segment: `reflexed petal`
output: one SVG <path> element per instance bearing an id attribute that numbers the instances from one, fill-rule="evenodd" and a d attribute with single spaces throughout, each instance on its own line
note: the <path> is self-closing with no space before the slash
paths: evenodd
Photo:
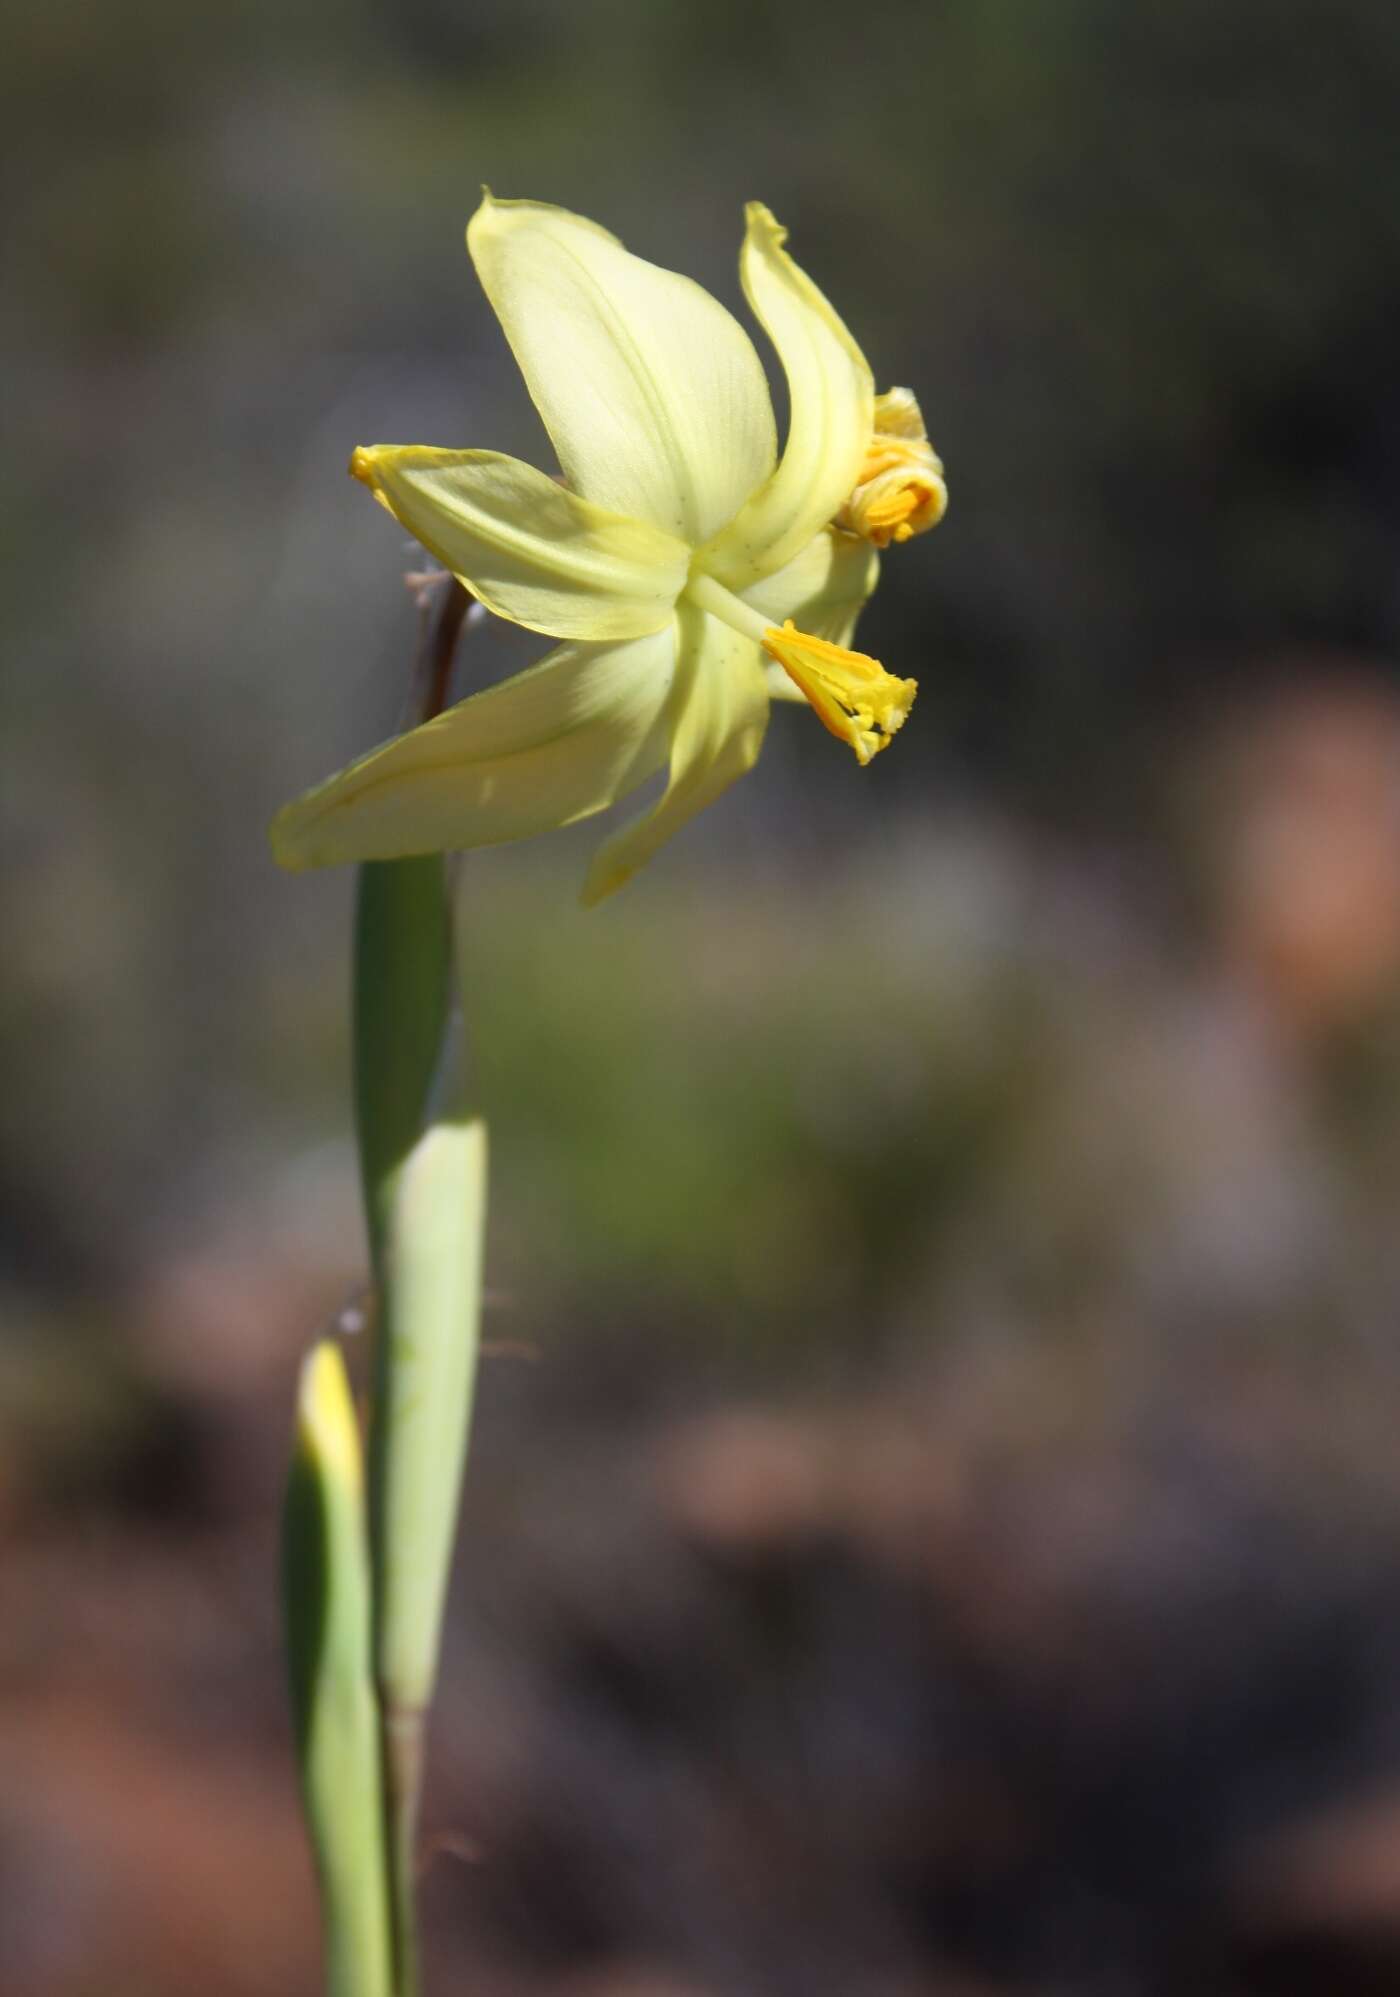
<path id="1" fill-rule="evenodd" d="M 598 226 L 555 206 L 522 201 L 497 201 L 488 194 L 467 228 L 468 247 L 572 487 L 599 505 L 649 522 L 695 546 L 714 535 L 772 470 L 776 451 L 771 401 L 761 364 L 748 336 L 734 318 L 695 282 L 639 259 Z"/>
<path id="2" fill-rule="evenodd" d="M 584 905 L 593 905 L 626 883 L 679 828 L 755 765 L 766 726 L 769 702 L 757 643 L 683 601 L 677 612 L 679 640 L 672 710 L 672 735 L 669 785 L 654 807 L 608 839 L 595 856 L 583 889 Z"/>
<path id="3" fill-rule="evenodd" d="M 670 732 L 667 720 L 676 649 L 674 628 L 623 645 L 562 645 L 535 667 L 463 702 L 372 753 L 281 811 L 271 828 L 273 851 L 280 864 L 294 869 L 487 845 L 523 838 L 598 812 L 632 790 L 665 762 Z"/>
<path id="4" fill-rule="evenodd" d="M 752 202 L 747 209 L 747 233 L 741 256 L 741 276 L 750 305 L 772 339 L 789 381 L 791 412 L 788 437 L 779 467 L 708 550 L 704 567 L 730 588 L 741 590 L 789 563 L 834 516 L 853 490 L 863 462 L 873 420 L 874 388 L 870 370 L 856 342 L 819 290 L 783 249 L 786 232 L 762 204 Z"/>
<path id="5" fill-rule="evenodd" d="M 355 451 L 350 469 L 409 531 L 493 612 L 528 628 L 556 637 L 601 641 L 630 638 L 660 630 L 670 619 L 673 603 L 686 578 L 690 552 L 681 543 L 638 520 L 612 514 L 570 492 L 528 464 L 492 452 L 377 446 Z"/>

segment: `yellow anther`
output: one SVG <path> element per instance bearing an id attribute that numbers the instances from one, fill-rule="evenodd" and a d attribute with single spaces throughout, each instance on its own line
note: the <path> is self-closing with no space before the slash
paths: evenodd
<path id="1" fill-rule="evenodd" d="M 877 436 L 901 437 L 916 442 L 927 442 L 927 431 L 918 401 L 911 390 L 897 386 L 877 396 L 874 403 L 874 431 Z"/>
<path id="2" fill-rule="evenodd" d="M 873 430 L 855 490 L 836 518 L 836 525 L 860 536 L 879 548 L 905 541 L 937 524 L 947 507 L 947 492 L 942 463 L 928 441 L 917 400 L 909 389 L 895 388 L 875 398 Z"/>
<path id="3" fill-rule="evenodd" d="M 767 653 L 789 674 L 829 732 L 850 744 L 862 766 L 869 763 L 903 725 L 917 692 L 917 682 L 892 677 L 877 660 L 797 631 L 790 619 L 781 628 L 769 627 L 762 638 Z"/>

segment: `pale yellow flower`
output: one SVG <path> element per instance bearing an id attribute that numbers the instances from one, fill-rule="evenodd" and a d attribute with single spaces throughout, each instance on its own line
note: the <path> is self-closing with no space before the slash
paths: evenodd
<path id="1" fill-rule="evenodd" d="M 556 450 L 565 483 L 496 452 L 377 446 L 355 451 L 351 471 L 493 613 L 562 641 L 538 666 L 472 697 L 374 752 L 283 810 L 271 830 L 278 861 L 302 867 L 489 845 L 528 836 L 604 810 L 665 766 L 670 780 L 655 805 L 602 844 L 584 885 L 590 904 L 622 885 L 680 826 L 756 762 L 773 698 L 809 699 L 825 725 L 868 763 L 903 723 L 917 688 L 847 647 L 878 574 L 875 547 L 935 524 L 947 493 L 909 392 L 878 398 L 862 351 L 823 295 L 784 250 L 785 232 L 762 204 L 750 204 L 740 262 L 742 286 L 787 375 L 792 416 L 781 457 L 765 375 L 751 341 L 733 317 L 694 282 L 641 260 L 589 221 L 548 205 L 487 197 L 468 226 L 468 247 Z"/>

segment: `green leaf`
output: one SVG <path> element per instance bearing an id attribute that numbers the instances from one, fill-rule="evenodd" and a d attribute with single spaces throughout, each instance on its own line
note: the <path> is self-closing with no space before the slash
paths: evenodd
<path id="1" fill-rule="evenodd" d="M 371 1656 L 371 1598 L 359 1432 L 340 1350 L 324 1340 L 306 1357 L 301 1374 L 295 1439 L 284 1512 L 283 1541 L 284 1606 L 294 1722 L 305 1810 L 320 1883 L 330 1997 L 392 1997 L 391 1934 L 387 1890 L 382 1774 Z"/>
<path id="2" fill-rule="evenodd" d="M 486 1131 L 480 1118 L 436 1123 L 422 1136 L 397 1175 L 389 1222 L 389 1250 L 379 1326 L 373 1495 L 378 1599 L 378 1669 L 380 1686 L 391 1708 L 420 1712 L 431 1699 L 476 1375 L 487 1164 Z"/>
<path id="3" fill-rule="evenodd" d="M 442 856 L 365 864 L 358 877 L 353 986 L 355 1116 L 364 1201 L 376 1278 L 383 1280 L 384 1236 L 394 1175 L 423 1132 L 449 1017 L 452 977 L 451 918 Z"/>

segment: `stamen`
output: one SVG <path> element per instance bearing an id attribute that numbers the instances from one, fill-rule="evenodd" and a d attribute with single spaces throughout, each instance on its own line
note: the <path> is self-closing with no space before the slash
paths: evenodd
<path id="1" fill-rule="evenodd" d="M 856 488 L 836 518 L 836 525 L 861 536 L 878 548 L 905 541 L 937 524 L 946 510 L 947 494 L 942 463 L 928 442 L 919 406 L 911 391 L 897 387 L 876 398 L 873 429 Z"/>
<path id="2" fill-rule="evenodd" d="M 689 600 L 739 633 L 763 643 L 768 627 L 768 620 L 710 576 L 699 572 L 692 574 L 684 592 Z"/>
<path id="3" fill-rule="evenodd" d="M 874 404 L 874 433 L 879 436 L 900 437 L 917 442 L 927 442 L 927 432 L 920 406 L 913 392 L 907 388 L 896 386 L 876 397 Z"/>
<path id="4" fill-rule="evenodd" d="M 852 746 L 860 763 L 866 766 L 904 724 L 917 692 L 917 683 L 892 677 L 877 660 L 797 631 L 790 618 L 780 630 L 771 626 L 764 632 L 763 646 L 799 688 L 829 731 Z"/>

